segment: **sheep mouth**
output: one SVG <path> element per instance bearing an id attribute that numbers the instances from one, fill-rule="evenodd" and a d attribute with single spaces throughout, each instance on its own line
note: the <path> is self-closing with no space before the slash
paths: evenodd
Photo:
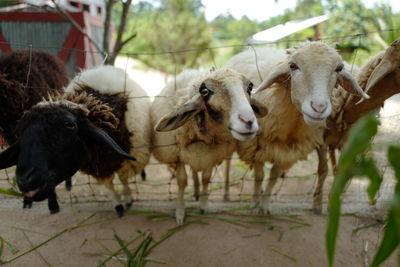
<path id="1" fill-rule="evenodd" d="M 233 137 L 240 140 L 247 140 L 255 136 L 257 132 L 252 131 L 250 132 L 242 132 L 235 130 L 231 128 L 229 128 L 232 133 Z"/>
<path id="2" fill-rule="evenodd" d="M 27 192 L 24 193 L 25 197 L 30 198 L 34 198 L 34 196 L 38 193 L 40 189 L 38 187 L 37 189 L 31 190 Z"/>
<path id="3" fill-rule="evenodd" d="M 305 121 L 308 124 L 315 125 L 319 124 L 317 125 L 323 124 L 326 120 L 326 118 L 324 117 L 315 117 L 310 115 L 306 113 L 303 113 L 303 114 Z"/>

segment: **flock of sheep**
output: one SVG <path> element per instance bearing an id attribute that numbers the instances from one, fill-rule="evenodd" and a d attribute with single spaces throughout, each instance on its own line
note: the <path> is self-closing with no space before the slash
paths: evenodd
<path id="1" fill-rule="evenodd" d="M 242 52 L 230 59 L 224 68 L 209 71 L 185 70 L 165 87 L 152 103 L 144 90 L 122 70 L 111 66 L 103 66 L 83 71 L 68 83 L 65 67 L 58 59 L 43 52 L 15 52 L 0 57 L 0 115 L 0 133 L 10 146 L 0 154 L 0 170 L 16 165 L 16 176 L 18 187 L 24 194 L 24 207 L 31 207 L 33 201 L 47 200 L 51 214 L 60 211 L 54 187 L 66 180 L 67 189 L 71 189 L 71 178 L 78 170 L 94 177 L 109 189 L 117 215 L 122 216 L 125 209 L 131 206 L 133 201 L 128 183 L 129 178 L 142 173 L 152 154 L 159 162 L 167 164 L 175 170 L 178 188 L 175 216 L 178 224 L 182 224 L 185 216 L 184 191 L 187 184 L 186 164 L 191 168 L 195 186 L 195 196 L 200 202 L 200 212 L 207 212 L 208 187 L 213 168 L 226 160 L 229 167 L 229 160 L 234 152 L 254 170 L 254 187 L 253 202 L 257 212 L 269 213 L 269 198 L 277 179 L 299 160 L 304 160 L 315 148 L 318 153 L 318 180 L 312 207 L 318 214 L 322 208 L 322 189 L 328 170 L 328 151 L 335 169 L 335 150 L 341 148 L 352 125 L 363 115 L 383 105 L 383 101 L 400 90 L 400 41 L 395 41 L 389 48 L 373 57 L 359 69 L 344 62 L 336 50 L 324 42 L 303 42 L 286 51 L 269 48 L 259 48 Z M 273 164 L 266 189 L 261 189 L 265 161 Z M 123 199 L 114 189 L 113 180 L 116 173 L 123 186 Z M 229 199 L 229 192 L 226 186 L 224 199 Z M 201 191 L 198 173 L 201 173 Z"/>

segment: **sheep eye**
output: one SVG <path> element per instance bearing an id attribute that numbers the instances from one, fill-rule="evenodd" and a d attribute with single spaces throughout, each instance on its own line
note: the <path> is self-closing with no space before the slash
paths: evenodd
<path id="1" fill-rule="evenodd" d="M 298 64 L 292 63 L 290 63 L 289 66 L 292 71 L 299 69 L 300 68 L 296 65 Z"/>
<path id="2" fill-rule="evenodd" d="M 253 83 L 250 82 L 247 88 L 248 95 L 249 93 L 250 95 L 253 88 L 254 84 L 253 86 Z"/>
<path id="3" fill-rule="evenodd" d="M 64 122 L 64 127 L 70 129 L 74 129 L 76 127 L 75 123 L 69 121 L 65 121 L 67 122 Z"/>
<path id="4" fill-rule="evenodd" d="M 335 71 L 337 72 L 341 72 L 342 71 L 344 66 L 343 65 L 339 65 L 336 69 Z"/>
<path id="5" fill-rule="evenodd" d="M 202 83 L 200 87 L 199 91 L 202 96 L 207 96 L 209 93 L 210 92 L 204 83 Z"/>

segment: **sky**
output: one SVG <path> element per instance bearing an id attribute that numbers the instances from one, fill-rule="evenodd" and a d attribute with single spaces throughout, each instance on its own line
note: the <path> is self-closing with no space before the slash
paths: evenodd
<path id="1" fill-rule="evenodd" d="M 261 21 L 266 20 L 270 17 L 282 14 L 286 8 L 294 8 L 296 1 L 294 0 L 278 0 L 277 4 L 275 0 L 202 0 L 202 2 L 205 7 L 205 12 L 206 18 L 209 22 L 214 18 L 220 14 L 225 14 L 229 11 L 235 18 L 240 19 L 244 14 L 251 19 Z M 400 0 L 366 0 L 362 1 L 369 7 L 371 7 L 376 3 L 382 2 L 389 3 L 392 7 L 395 12 L 400 11 Z"/>

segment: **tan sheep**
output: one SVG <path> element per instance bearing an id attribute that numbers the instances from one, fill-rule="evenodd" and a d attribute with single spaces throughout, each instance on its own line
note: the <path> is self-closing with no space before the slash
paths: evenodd
<path id="1" fill-rule="evenodd" d="M 267 111 L 263 106 L 249 99 L 253 84 L 241 74 L 227 68 L 208 72 L 203 72 L 195 70 L 187 70 L 178 75 L 175 80 L 168 83 L 153 103 L 151 109 L 151 120 L 156 130 L 153 141 L 154 148 L 152 152 L 158 161 L 168 164 L 176 169 L 178 188 L 178 195 L 175 214 L 177 223 L 182 225 L 185 213 L 184 206 L 184 191 L 187 184 L 187 175 L 185 169 L 185 164 L 189 165 L 194 173 L 202 172 L 202 191 L 200 195 L 200 212 L 207 212 L 208 186 L 213 168 L 224 160 L 230 158 L 235 148 L 235 140 L 247 140 L 255 137 L 259 128 L 255 115 L 260 116 L 265 115 Z"/>
<path id="2" fill-rule="evenodd" d="M 357 78 L 359 84 L 372 97 L 359 103 L 360 98 L 349 94 L 340 88 L 334 91 L 334 99 L 336 99 L 336 104 L 334 104 L 334 111 L 328 121 L 324 134 L 324 139 L 325 147 L 322 147 L 318 152 L 319 163 L 318 168 L 318 181 L 316 189 L 314 193 L 314 200 L 313 207 L 317 212 L 321 212 L 322 208 L 322 197 L 323 185 L 328 172 L 327 155 L 328 150 L 334 172 L 336 169 L 336 160 L 335 151 L 341 149 L 345 142 L 349 132 L 353 124 L 364 115 L 383 106 L 384 101 L 391 96 L 400 92 L 400 40 L 395 40 L 390 47 L 374 56 L 365 63 L 359 71 Z"/>
<path id="3" fill-rule="evenodd" d="M 331 96 L 333 88 L 338 84 L 350 92 L 359 94 L 365 98 L 369 98 L 359 86 L 349 71 L 344 68 L 344 64 L 340 56 L 334 48 L 322 42 L 304 42 L 286 52 L 271 48 L 259 48 L 245 51 L 235 56 L 225 66 L 234 69 L 243 74 L 259 86 L 253 96 L 257 100 L 268 107 L 269 113 L 264 117 L 259 119 L 260 131 L 256 138 L 238 143 L 238 153 L 241 159 L 251 166 L 254 170 L 255 183 L 253 200 L 259 212 L 268 212 L 270 195 L 278 177 L 299 160 L 304 160 L 315 148 L 323 145 L 323 133 L 327 118 L 332 112 Z M 262 193 L 261 186 L 264 176 L 263 168 L 266 161 L 271 162 L 273 165 L 266 190 Z"/>

